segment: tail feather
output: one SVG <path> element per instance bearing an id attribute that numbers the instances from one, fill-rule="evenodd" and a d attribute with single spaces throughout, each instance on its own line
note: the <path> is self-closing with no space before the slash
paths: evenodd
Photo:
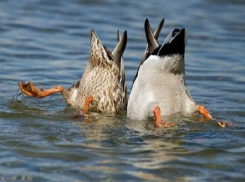
<path id="1" fill-rule="evenodd" d="M 120 56 L 120 60 L 118 57 L 117 59 L 120 71 L 120 75 L 119 80 L 121 84 L 123 87 L 123 89 L 125 93 L 125 99 L 126 101 L 127 91 L 127 87 L 125 74 L 125 70 L 123 57 L 123 53 L 125 49 L 127 41 L 127 32 L 125 31 L 122 37 L 119 30 L 117 32 L 118 43 L 114 50 L 113 49 L 112 54 L 116 54 L 116 53 L 119 49 L 119 44 L 122 50 L 122 47 L 124 50 L 119 54 L 121 54 Z M 123 47 L 122 46 L 123 44 Z"/>
<path id="2" fill-rule="evenodd" d="M 96 34 L 94 30 L 92 30 L 91 33 L 91 44 L 90 57 L 89 62 L 92 63 L 92 66 L 99 65 L 103 64 L 102 65 L 106 64 L 108 65 L 112 65 L 114 60 L 113 56 L 109 50 L 104 46 Z"/>
<path id="3" fill-rule="evenodd" d="M 145 31 L 148 44 L 147 45 L 144 53 L 140 63 L 135 77 L 133 81 L 133 84 L 138 75 L 138 72 L 140 67 L 144 62 L 150 55 L 159 45 L 157 41 L 158 38 L 162 28 L 164 24 L 164 19 L 161 20 L 159 24 L 154 33 L 153 35 L 153 33 L 148 19 L 146 19 L 145 22 Z"/>
<path id="4" fill-rule="evenodd" d="M 118 43 L 112 52 L 112 54 L 114 57 L 114 59 L 117 64 L 120 70 L 121 64 L 121 59 L 126 47 L 127 41 L 127 31 L 124 31 L 122 38 L 119 31 L 117 33 L 118 41 Z"/>

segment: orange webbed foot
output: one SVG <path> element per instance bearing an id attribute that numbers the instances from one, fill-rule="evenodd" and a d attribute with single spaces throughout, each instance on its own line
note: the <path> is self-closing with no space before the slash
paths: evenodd
<path id="1" fill-rule="evenodd" d="M 218 124 L 218 125 L 223 128 L 233 126 L 232 123 L 225 121 L 220 121 L 216 123 Z"/>
<path id="2" fill-rule="evenodd" d="M 155 126 L 158 128 L 168 128 L 173 126 L 174 124 L 175 123 L 171 122 L 166 123 L 165 121 L 161 120 L 161 122 L 156 122 Z"/>
<path id="3" fill-rule="evenodd" d="M 213 120 L 213 117 L 211 115 L 204 106 L 198 106 L 198 110 L 203 116 L 209 120 Z M 217 123 L 220 127 L 224 128 L 230 126 L 231 126 L 233 125 L 229 122 L 223 121 L 217 121 Z"/>
<path id="4" fill-rule="evenodd" d="M 35 88 L 34 84 L 31 82 L 26 82 L 28 83 L 21 81 L 23 82 L 19 82 L 18 84 L 21 91 L 28 96 L 33 97 L 42 98 L 57 92 L 63 92 L 64 90 L 65 89 L 61 86 L 57 86 L 50 89 L 45 90 L 41 87 L 39 92 L 39 90 Z"/>
<path id="5" fill-rule="evenodd" d="M 175 124 L 171 122 L 167 123 L 165 121 L 161 120 L 161 111 L 159 106 L 155 106 L 153 110 L 154 115 L 156 120 L 155 126 L 158 128 L 166 128 L 171 127 Z"/>

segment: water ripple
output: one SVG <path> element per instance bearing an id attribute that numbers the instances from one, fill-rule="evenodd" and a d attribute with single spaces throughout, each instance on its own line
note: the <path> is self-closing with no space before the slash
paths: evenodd
<path id="1" fill-rule="evenodd" d="M 1 66 L 0 113 L 0 181 L 122 181 L 199 181 L 244 181 L 244 148 L 245 110 L 244 87 L 245 80 L 244 71 L 245 67 L 244 58 L 245 23 L 244 18 L 244 1 L 223 0 L 222 4 L 216 0 L 199 1 L 189 0 L 183 4 L 175 0 L 170 3 L 166 2 L 153 1 L 139 2 L 126 0 L 120 2 L 108 0 L 99 1 L 63 0 L 65 1 L 46 0 L 20 1 L 9 0 L 0 2 L 0 37 L 0 62 Z M 90 31 L 94 28 L 102 42 L 111 50 L 117 43 L 116 31 L 128 30 L 128 42 L 124 56 L 127 81 L 129 92 L 146 44 L 145 34 L 143 28 L 145 17 L 149 19 L 154 30 L 161 19 L 166 17 L 165 24 L 159 38 L 159 43 L 163 42 L 168 33 L 175 28 L 187 27 L 189 36 L 185 57 L 186 65 L 186 82 L 191 94 L 198 104 L 204 104 L 217 120 L 225 120 L 231 122 L 234 126 L 227 128 L 219 128 L 215 122 L 209 121 L 199 122 L 197 118 L 184 118 L 177 116 L 168 119 L 177 123 L 174 128 L 168 129 L 155 129 L 152 118 L 144 122 L 127 120 L 125 113 L 116 117 L 112 117 L 93 113 L 89 119 L 85 121 L 81 118 L 74 119 L 75 109 L 67 106 L 61 95 L 57 94 L 41 100 L 27 97 L 19 94 L 17 82 L 23 80 L 35 82 L 37 87 L 49 88 L 59 84 L 69 89 L 73 82 L 79 80 L 87 63 L 90 49 Z"/>

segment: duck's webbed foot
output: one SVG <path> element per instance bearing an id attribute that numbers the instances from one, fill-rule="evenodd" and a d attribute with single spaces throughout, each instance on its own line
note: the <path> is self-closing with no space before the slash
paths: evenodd
<path id="1" fill-rule="evenodd" d="M 154 115 L 156 120 L 155 126 L 158 128 L 166 128 L 171 127 L 175 124 L 172 122 L 166 123 L 165 121 L 161 120 L 161 111 L 159 106 L 155 106 L 153 110 Z"/>
<path id="2" fill-rule="evenodd" d="M 231 127 L 234 125 L 230 122 L 224 121 L 218 121 L 217 123 L 220 127 L 224 128 L 227 127 Z"/>
<path id="3" fill-rule="evenodd" d="M 198 106 L 198 110 L 200 113 L 201 114 L 206 118 L 209 120 L 213 120 L 213 117 L 211 115 L 204 106 Z M 220 127 L 224 128 L 225 127 L 231 126 L 233 125 L 229 122 L 223 121 L 217 121 L 217 123 Z"/>
<path id="4" fill-rule="evenodd" d="M 19 87 L 22 92 L 28 96 L 33 97 L 42 98 L 50 95 L 57 92 L 63 92 L 64 90 L 65 89 L 61 86 L 57 86 L 50 89 L 44 90 L 41 86 L 40 90 L 36 89 L 33 83 L 31 82 L 27 82 L 27 83 L 23 81 L 22 81 L 18 83 Z"/>

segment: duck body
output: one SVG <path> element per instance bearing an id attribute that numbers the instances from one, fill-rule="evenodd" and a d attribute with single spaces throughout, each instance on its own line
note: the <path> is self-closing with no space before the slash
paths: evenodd
<path id="1" fill-rule="evenodd" d="M 87 95 L 92 95 L 94 99 L 90 107 L 91 110 L 102 112 L 117 113 L 121 111 L 125 110 L 126 104 L 126 96 L 123 87 L 118 80 L 118 71 L 114 64 L 110 66 L 116 72 L 112 72 L 109 68 L 108 70 L 98 66 L 95 67 L 88 65 L 81 79 L 78 87 L 74 94 L 74 99 L 72 105 L 79 108 L 83 107 Z M 82 84 L 84 83 L 90 83 L 88 84 Z"/>
<path id="2" fill-rule="evenodd" d="M 121 36 L 118 30 L 118 42 L 115 48 L 111 51 L 104 47 L 96 34 L 93 29 L 91 32 L 91 43 L 90 56 L 86 67 L 84 73 L 79 82 L 75 83 L 68 90 L 61 86 L 56 86 L 52 88 L 45 90 L 42 87 L 40 90 L 36 89 L 32 82 L 27 83 L 22 81 L 18 83 L 21 91 L 28 96 L 33 97 L 42 98 L 53 94 L 54 93 L 60 92 L 68 105 L 75 107 L 81 110 L 85 113 L 88 112 L 89 109 L 97 112 L 101 112 L 110 113 L 114 114 L 122 112 L 126 110 L 127 95 L 127 87 L 126 83 L 124 67 L 124 63 L 122 55 L 126 47 L 127 39 L 127 32 L 125 31 L 121 38 Z"/>
<path id="3" fill-rule="evenodd" d="M 126 110 L 126 92 L 127 90 L 125 77 L 124 66 L 122 55 L 125 49 L 127 36 L 125 31 L 121 39 L 118 32 L 119 39 L 119 43 L 113 51 L 109 51 L 101 42 L 93 30 L 91 33 L 91 49 L 90 56 L 89 60 L 82 77 L 78 83 L 73 85 L 70 89 L 62 91 L 62 94 L 65 99 L 67 104 L 81 109 L 84 107 L 86 96 L 90 95 L 94 98 L 90 106 L 90 110 L 101 112 L 114 113 L 118 113 Z"/>
<path id="4" fill-rule="evenodd" d="M 161 116 L 165 116 L 180 113 L 184 115 L 190 115 L 198 111 L 197 107 L 194 101 L 190 95 L 186 87 L 183 73 L 178 73 L 174 74 L 169 71 L 169 66 L 173 68 L 174 66 L 178 67 L 183 65 L 177 64 L 172 61 L 173 57 L 168 57 L 162 58 L 158 56 L 151 55 L 140 67 L 137 78 L 134 83 L 129 97 L 128 106 L 128 117 L 132 119 L 143 120 L 153 116 L 153 110 L 155 106 L 159 106 L 161 109 Z M 174 63 L 172 66 L 169 62 Z"/>
<path id="5" fill-rule="evenodd" d="M 145 29 L 148 45 L 133 83 L 128 102 L 127 111 L 127 116 L 131 119 L 144 120 L 155 115 L 154 109 L 158 106 L 161 116 L 166 116 L 178 113 L 188 116 L 198 112 L 198 107 L 188 92 L 185 82 L 185 60 L 184 62 L 185 45 L 187 41 L 187 29 L 176 29 L 169 33 L 163 44 L 161 45 L 157 42 L 157 38 L 153 34 L 147 19 L 145 25 Z M 159 32 L 159 26 L 156 32 Z"/>

